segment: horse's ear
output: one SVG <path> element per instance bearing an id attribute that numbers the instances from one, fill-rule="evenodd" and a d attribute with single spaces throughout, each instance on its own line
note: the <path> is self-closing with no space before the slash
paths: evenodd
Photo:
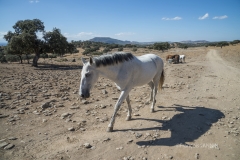
<path id="1" fill-rule="evenodd" d="M 88 62 L 83 58 L 81 58 L 83 64 L 86 64 Z"/>
<path id="2" fill-rule="evenodd" d="M 93 63 L 93 59 L 94 58 L 90 57 L 90 62 L 91 66 Z"/>

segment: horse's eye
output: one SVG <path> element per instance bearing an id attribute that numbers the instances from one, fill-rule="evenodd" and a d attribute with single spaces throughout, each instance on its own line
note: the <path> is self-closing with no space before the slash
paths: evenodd
<path id="1" fill-rule="evenodd" d="M 85 76 L 85 77 L 89 77 L 90 75 L 90 73 L 86 73 Z"/>

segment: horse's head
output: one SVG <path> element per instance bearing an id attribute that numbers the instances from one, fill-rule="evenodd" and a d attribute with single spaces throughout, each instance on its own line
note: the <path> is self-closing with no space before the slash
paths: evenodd
<path id="1" fill-rule="evenodd" d="M 93 64 L 93 60 L 91 57 L 89 62 L 88 62 L 84 59 L 82 58 L 83 68 L 82 67 L 81 77 L 80 86 L 79 95 L 83 98 L 89 98 L 90 96 L 90 91 L 93 85 L 96 83 L 99 76 L 98 72 L 96 71 L 96 67 L 94 62 Z"/>

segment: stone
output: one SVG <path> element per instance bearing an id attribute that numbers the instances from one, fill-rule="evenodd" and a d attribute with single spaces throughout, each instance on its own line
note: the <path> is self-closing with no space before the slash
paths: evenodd
<path id="1" fill-rule="evenodd" d="M 106 90 L 102 90 L 102 94 L 107 94 L 108 92 Z"/>
<path id="2" fill-rule="evenodd" d="M 45 102 L 45 103 L 41 105 L 42 110 L 43 109 L 50 108 L 51 106 L 50 102 Z"/>
<path id="3" fill-rule="evenodd" d="M 5 150 L 12 149 L 15 145 L 12 144 L 8 144 L 8 145 L 4 147 Z"/>
<path id="4" fill-rule="evenodd" d="M 92 147 L 89 143 L 85 143 L 82 145 L 86 148 L 91 148 Z"/>
<path id="5" fill-rule="evenodd" d="M 112 140 L 109 138 L 107 138 L 102 141 L 105 142 Z"/>
<path id="6" fill-rule="evenodd" d="M 14 137 L 10 137 L 7 139 L 12 140 L 16 140 L 18 138 Z"/>
<path id="7" fill-rule="evenodd" d="M 106 108 L 106 105 L 101 104 L 100 107 L 100 109 L 102 109 Z"/>
<path id="8" fill-rule="evenodd" d="M 116 150 L 122 150 L 123 148 L 124 147 L 120 147 L 116 148 Z"/>
<path id="9" fill-rule="evenodd" d="M 79 106 L 74 106 L 70 107 L 70 109 L 79 109 L 81 107 Z"/>
<path id="10" fill-rule="evenodd" d="M 3 143 L 0 143 L 0 148 L 2 148 L 8 145 L 10 143 L 5 142 L 1 142 Z"/>
<path id="11" fill-rule="evenodd" d="M 84 128 L 80 128 L 81 131 L 85 131 L 87 129 Z"/>
<path id="12" fill-rule="evenodd" d="M 60 104 L 56 107 L 64 107 L 64 105 L 62 104 Z"/>
<path id="13" fill-rule="evenodd" d="M 133 142 L 133 140 L 131 139 L 127 141 L 127 144 L 129 144 Z"/>
<path id="14" fill-rule="evenodd" d="M 32 112 L 35 114 L 38 115 L 40 114 L 37 110 Z"/>
<path id="15" fill-rule="evenodd" d="M 200 157 L 199 153 L 196 153 L 195 156 L 196 159 L 199 159 Z"/>
<path id="16" fill-rule="evenodd" d="M 141 133 L 135 133 L 136 138 L 139 138 L 143 135 Z"/>
<path id="17" fill-rule="evenodd" d="M 71 127 L 67 129 L 70 131 L 75 131 L 74 127 Z"/>
<path id="18" fill-rule="evenodd" d="M 146 133 L 146 136 L 151 136 L 151 134 L 150 133 Z"/>
<path id="19" fill-rule="evenodd" d="M 9 116 L 7 115 L 2 115 L 1 113 L 0 118 L 5 118 Z"/>
<path id="20" fill-rule="evenodd" d="M 68 113 L 63 113 L 61 116 L 62 120 L 63 119 L 69 116 L 70 115 L 72 114 Z"/>
<path id="21" fill-rule="evenodd" d="M 62 97 L 62 100 L 68 100 L 68 97 Z"/>
<path id="22" fill-rule="evenodd" d="M 86 100 L 83 100 L 82 102 L 83 104 L 87 104 L 90 103 Z"/>

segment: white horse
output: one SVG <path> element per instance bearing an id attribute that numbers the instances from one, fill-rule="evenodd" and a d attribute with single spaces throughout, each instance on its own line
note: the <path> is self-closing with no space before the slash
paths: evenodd
<path id="1" fill-rule="evenodd" d="M 142 56 L 136 57 L 130 53 L 125 53 L 119 52 L 113 54 L 103 55 L 99 57 L 91 58 L 89 62 L 82 58 L 83 66 L 81 74 L 81 78 L 79 94 L 82 98 L 86 98 L 90 97 L 90 90 L 97 81 L 100 74 L 101 75 L 115 82 L 117 86 L 121 91 L 121 93 L 115 106 L 113 115 L 108 126 L 108 130 L 109 132 L 113 131 L 114 124 L 116 115 L 123 101 L 126 99 L 128 106 L 128 112 L 126 120 L 131 120 L 131 114 L 132 110 L 130 105 L 129 92 L 136 86 L 140 86 L 148 83 L 152 90 L 151 93 L 150 101 L 152 101 L 151 111 L 154 112 L 154 106 L 156 102 L 155 97 L 156 97 L 158 86 L 161 90 L 164 82 L 164 64 L 162 59 L 156 55 L 152 54 L 147 54 Z"/>
<path id="2" fill-rule="evenodd" d="M 185 55 L 179 55 L 179 62 L 180 60 L 183 64 L 183 61 L 185 64 Z"/>

